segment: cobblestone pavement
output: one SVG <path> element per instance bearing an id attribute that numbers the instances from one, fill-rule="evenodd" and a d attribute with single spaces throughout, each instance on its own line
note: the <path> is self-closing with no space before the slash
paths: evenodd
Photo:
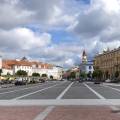
<path id="1" fill-rule="evenodd" d="M 112 112 L 112 111 L 109 107 L 105 106 L 72 106 L 62 106 L 52 107 L 52 109 L 46 110 L 51 106 L 45 107 L 37 106 L 33 106 L 25 107 L 23 106 L 19 107 L 15 106 L 13 107 L 0 107 L 0 120 L 120 120 L 120 114 Z"/>
<path id="2" fill-rule="evenodd" d="M 15 106 L 17 107 L 0 107 L 0 120 L 34 120 L 35 117 L 42 112 L 45 108 L 46 107 L 33 107 L 35 106 L 29 107 L 25 107 L 23 106 L 19 107 Z"/>
<path id="3" fill-rule="evenodd" d="M 52 82 L 47 82 L 43 84 L 32 85 L 22 86 L 16 86 L 8 88 L 0 88 L 0 120 L 120 120 L 120 90 L 120 86 L 108 85 L 104 84 L 96 85 L 92 83 L 86 83 L 70 82 L 66 81 L 60 82 L 54 82 L 50 81 Z"/>

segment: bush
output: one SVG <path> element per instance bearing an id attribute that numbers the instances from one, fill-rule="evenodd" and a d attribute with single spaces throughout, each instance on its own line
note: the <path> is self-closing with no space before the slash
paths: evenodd
<path id="1" fill-rule="evenodd" d="M 51 74 L 50 79 L 54 80 L 53 79 L 53 76 Z"/>
<path id="2" fill-rule="evenodd" d="M 16 73 L 17 76 L 27 76 L 27 72 L 23 70 L 18 70 Z"/>
<path id="3" fill-rule="evenodd" d="M 102 71 L 100 70 L 95 70 L 92 75 L 93 78 L 97 78 L 101 79 L 103 75 Z"/>
<path id="4" fill-rule="evenodd" d="M 70 74 L 70 78 L 74 79 L 76 77 L 76 73 L 75 72 L 71 72 Z"/>
<path id="5" fill-rule="evenodd" d="M 40 74 L 38 73 L 33 73 L 32 76 L 35 77 L 40 77 Z"/>
<path id="6" fill-rule="evenodd" d="M 47 77 L 47 74 L 42 74 L 42 77 Z"/>
<path id="7" fill-rule="evenodd" d="M 119 71 L 116 71 L 115 74 L 115 78 L 118 78 L 119 76 Z"/>

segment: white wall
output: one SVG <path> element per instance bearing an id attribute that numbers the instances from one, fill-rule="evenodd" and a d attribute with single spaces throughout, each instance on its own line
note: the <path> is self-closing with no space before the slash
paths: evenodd
<path id="1" fill-rule="evenodd" d="M 13 72 L 14 70 L 14 74 L 19 70 L 23 70 L 27 72 L 29 77 L 30 76 L 31 76 L 33 72 L 32 71 L 32 67 L 30 66 L 19 66 L 15 65 L 13 69 L 14 69 Z"/>
<path id="2" fill-rule="evenodd" d="M 2 69 L 2 75 L 7 75 L 8 72 L 10 75 L 13 75 L 13 70 L 11 69 Z"/>
<path id="3" fill-rule="evenodd" d="M 89 73 L 89 72 L 93 73 L 94 69 L 93 70 L 93 65 L 89 65 L 87 66 L 86 67 L 86 72 Z M 89 69 L 89 66 L 91 66 L 91 69 Z"/>
<path id="4" fill-rule="evenodd" d="M 52 75 L 54 79 L 61 80 L 62 79 L 62 75 L 63 69 L 60 67 L 58 67 L 54 66 L 53 68 L 49 69 L 40 68 L 27 66 L 21 66 L 15 65 L 12 70 L 4 69 L 3 70 L 3 74 L 6 75 L 9 71 L 9 73 L 14 75 L 18 70 L 23 70 L 27 72 L 29 77 L 30 75 L 31 77 L 32 73 L 39 73 L 40 75 L 45 74 L 49 75 L 48 76 L 49 79 L 51 75 Z"/>

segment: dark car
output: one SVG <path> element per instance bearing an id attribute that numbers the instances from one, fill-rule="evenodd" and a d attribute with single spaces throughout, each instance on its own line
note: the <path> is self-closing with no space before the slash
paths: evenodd
<path id="1" fill-rule="evenodd" d="M 27 82 L 21 78 L 17 78 L 19 79 L 16 79 L 14 84 L 17 86 L 18 85 L 26 85 Z"/>
<path id="2" fill-rule="evenodd" d="M 94 84 L 100 84 L 100 82 L 99 81 L 95 81 Z"/>
<path id="3" fill-rule="evenodd" d="M 43 79 L 39 79 L 40 83 L 44 83 L 46 81 Z"/>
<path id="4" fill-rule="evenodd" d="M 111 80 L 111 83 L 119 83 L 120 81 L 120 79 L 119 78 L 115 78 Z"/>
<path id="5" fill-rule="evenodd" d="M 100 84 L 101 82 L 100 81 L 95 79 L 94 82 L 94 84 Z"/>

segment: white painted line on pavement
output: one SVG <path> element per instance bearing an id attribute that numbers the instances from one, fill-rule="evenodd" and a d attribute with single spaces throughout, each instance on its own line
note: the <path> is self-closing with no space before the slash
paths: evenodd
<path id="1" fill-rule="evenodd" d="M 101 85 L 103 86 L 114 90 L 120 92 L 120 89 L 115 88 L 105 85 Z"/>
<path id="2" fill-rule="evenodd" d="M 48 107 L 33 120 L 43 120 L 51 113 L 49 112 L 53 112 L 52 111 L 55 107 L 56 106 L 52 106 Z M 72 86 L 73 82 L 72 83 L 68 85 L 68 87 L 64 90 L 63 91 L 56 99 L 56 100 L 60 100 L 68 90 L 71 86 Z"/>
<path id="3" fill-rule="evenodd" d="M 120 84 L 112 83 L 103 83 L 103 85 L 117 86 L 120 87 Z"/>
<path id="4" fill-rule="evenodd" d="M 39 90 L 35 91 L 36 92 L 31 92 L 27 94 L 14 98 L 11 100 L 16 100 L 26 97 L 30 95 L 32 95 L 36 93 L 41 92 L 48 89 L 55 87 L 55 86 L 60 85 L 66 82 L 65 80 L 65 82 L 53 85 Z"/>
<path id="5" fill-rule="evenodd" d="M 19 89 L 6 92 L 1 92 L 0 95 L 9 93 L 16 92 L 29 89 L 38 87 L 42 86 L 42 84 L 38 85 L 40 84 L 33 86 L 32 87 L 22 88 Z M 8 89 L 7 88 L 7 90 L 8 90 Z"/>
<path id="6" fill-rule="evenodd" d="M 56 106 L 52 106 L 48 107 L 33 120 L 43 120 L 51 113 L 49 112 L 53 112 L 52 111 L 55 107 Z M 64 89 L 61 94 L 56 98 L 56 100 L 60 100 L 68 90 L 72 85 L 73 83 L 72 81 L 71 85 L 70 83 L 66 89 L 65 87 L 65 91 Z"/>
<path id="7" fill-rule="evenodd" d="M 68 85 L 68 87 L 64 90 L 62 92 L 56 99 L 58 100 L 61 99 L 70 88 L 73 84 L 75 82 L 72 82 L 72 83 Z"/>
<path id="8" fill-rule="evenodd" d="M 51 106 L 49 107 L 48 107 L 41 113 L 33 120 L 44 120 L 48 115 L 55 107 L 56 106 Z"/>
<path id="9" fill-rule="evenodd" d="M 61 100 L 53 99 L 45 99 L 39 100 L 40 99 L 35 100 L 35 99 L 30 100 L 32 99 L 26 100 L 21 99 L 19 100 L 0 100 L 0 106 L 69 106 L 74 105 L 72 106 L 76 105 L 74 106 L 79 105 L 95 105 L 97 106 L 110 105 L 108 106 L 113 105 L 120 106 L 120 100 L 118 99 L 109 99 L 105 100 L 101 99 L 59 99 Z M 106 101 L 108 100 L 109 102 Z"/>
<path id="10" fill-rule="evenodd" d="M 100 94 L 93 89 L 85 83 L 82 83 L 90 90 L 97 96 L 101 99 L 105 100 L 105 98 Z"/>
<path id="11" fill-rule="evenodd" d="M 114 106 L 114 104 L 109 100 L 104 97 L 93 89 L 86 84 L 84 82 L 84 85 L 88 88 L 95 94 L 102 100 L 105 100 L 107 105 L 108 103 L 109 105 L 109 106 L 112 110 L 113 111 L 120 111 L 120 109 L 118 107 Z M 102 84 L 102 86 L 103 86 L 103 85 Z"/>

